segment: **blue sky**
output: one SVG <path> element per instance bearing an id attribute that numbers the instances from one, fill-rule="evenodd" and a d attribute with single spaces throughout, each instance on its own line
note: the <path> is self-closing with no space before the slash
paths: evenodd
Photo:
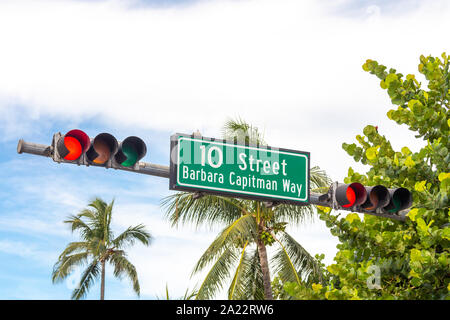
<path id="1" fill-rule="evenodd" d="M 409 131 L 392 123 L 384 116 L 391 106 L 377 79 L 363 72 L 360 65 L 369 57 L 405 73 L 416 73 L 419 54 L 440 55 L 450 44 L 444 30 L 449 30 L 449 6 L 446 1 L 382 1 L 295 1 L 291 0 L 127 1 L 51 1 L 8 0 L 0 2 L 0 166 L 0 299 L 68 299 L 78 274 L 57 285 L 51 283 L 50 274 L 59 254 L 69 242 L 77 239 L 62 222 L 68 215 L 77 213 L 96 195 L 110 202 L 115 197 L 113 228 L 119 233 L 130 225 L 145 223 L 155 239 L 151 247 L 135 246 L 129 253 L 139 272 L 143 300 L 163 296 L 166 283 L 172 296 L 181 296 L 187 288 L 193 288 L 202 277 L 188 279 L 192 268 L 220 227 L 196 229 L 190 226 L 174 229 L 169 226 L 159 205 L 160 199 L 170 193 L 167 179 L 118 171 L 58 164 L 49 159 L 15 152 L 18 139 L 50 145 L 53 133 L 80 127 L 92 137 L 101 132 L 110 132 L 120 140 L 131 135 L 138 135 L 147 143 L 147 154 L 143 161 L 169 165 L 169 136 L 175 132 L 190 133 L 198 129 L 206 136 L 220 137 L 221 126 L 227 118 L 240 116 L 263 130 L 268 143 L 274 146 L 311 152 L 311 163 L 325 169 L 334 180 L 342 181 L 349 166 L 361 170 L 341 148 L 342 142 L 352 142 L 366 124 L 378 124 L 380 132 L 391 138 L 395 149 L 407 145 L 413 150 L 419 148 Z M 291 233 L 312 253 L 326 253 L 325 263 L 332 263 L 338 241 L 319 220 L 311 224 L 292 229 Z M 136 299 L 126 279 L 118 280 L 107 273 L 106 299 Z M 100 289 L 97 283 L 86 298 L 98 299 Z"/>

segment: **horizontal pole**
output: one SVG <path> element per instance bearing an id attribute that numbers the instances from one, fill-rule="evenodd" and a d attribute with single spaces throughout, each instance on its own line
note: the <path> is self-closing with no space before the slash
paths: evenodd
<path id="1" fill-rule="evenodd" d="M 169 178 L 169 166 L 162 165 L 143 162 L 139 162 L 135 168 L 113 168 L 115 169 L 138 173 L 143 174 L 156 176 L 160 177 Z M 47 157 L 52 157 L 53 150 L 52 146 L 45 145 L 29 142 L 27 142 L 22 139 L 20 139 L 18 143 L 17 150 L 18 154 L 25 153 Z M 79 163 L 73 162 L 64 162 L 66 163 L 75 164 Z M 92 166 L 97 166 L 96 164 Z"/>
<path id="2" fill-rule="evenodd" d="M 150 175 L 157 176 L 165 178 L 169 178 L 170 174 L 170 171 L 169 166 L 162 165 L 149 163 L 145 162 L 139 162 L 138 165 L 138 169 L 136 170 L 129 170 L 138 173 Z"/>
<path id="3" fill-rule="evenodd" d="M 19 154 L 23 153 L 27 153 L 41 156 L 50 157 L 52 152 L 52 147 L 50 146 L 34 143 L 26 142 L 22 139 L 20 139 L 18 143 L 17 150 Z"/>
<path id="4" fill-rule="evenodd" d="M 139 162 L 134 168 L 115 168 L 113 169 L 121 170 L 166 178 L 170 178 L 170 170 L 169 166 L 162 165 L 143 162 Z M 52 157 L 53 148 L 51 146 L 28 142 L 26 142 L 21 138 L 18 143 L 17 150 L 18 154 L 25 153 L 48 157 Z M 324 197 L 324 195 L 320 193 L 310 192 L 310 204 L 333 208 L 333 204 L 328 197 Z M 341 209 L 343 210 L 364 213 L 393 219 L 401 221 L 405 221 L 405 216 L 408 210 L 399 213 L 401 214 L 388 214 L 380 212 L 355 211 L 353 208 Z M 269 206 L 275 205 L 276 201 L 274 202 L 267 202 Z M 76 162 L 71 164 L 77 164 Z"/>

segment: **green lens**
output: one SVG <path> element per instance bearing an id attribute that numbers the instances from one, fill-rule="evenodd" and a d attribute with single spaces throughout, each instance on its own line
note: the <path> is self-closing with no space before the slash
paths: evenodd
<path id="1" fill-rule="evenodd" d="M 394 208 L 393 208 L 387 211 L 390 212 L 396 212 L 400 210 L 402 203 L 401 198 L 398 196 L 394 196 L 392 200 Z"/>
<path id="2" fill-rule="evenodd" d="M 128 167 L 133 166 L 137 161 L 138 155 L 137 151 L 132 147 L 127 145 L 125 146 L 123 146 L 122 151 L 125 155 L 128 158 L 122 163 L 120 164 L 123 166 Z"/>

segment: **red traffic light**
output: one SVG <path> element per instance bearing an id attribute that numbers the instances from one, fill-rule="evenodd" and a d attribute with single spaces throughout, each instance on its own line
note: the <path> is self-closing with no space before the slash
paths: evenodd
<path id="1" fill-rule="evenodd" d="M 76 160 L 89 148 L 90 144 L 90 140 L 86 133 L 78 129 L 74 129 L 67 132 L 63 139 L 59 139 L 56 147 L 59 154 L 63 159 L 71 161 Z"/>
<path id="2" fill-rule="evenodd" d="M 336 190 L 336 200 L 341 207 L 346 208 L 350 208 L 356 205 L 361 205 L 366 201 L 367 197 L 367 193 L 365 188 L 362 184 L 358 183 L 352 183 L 350 184 L 339 184 Z"/>
<path id="3" fill-rule="evenodd" d="M 95 164 L 103 164 L 107 162 L 111 157 L 113 155 L 117 152 L 118 147 L 118 143 L 115 137 L 108 133 L 101 133 L 95 137 L 91 146 L 87 152 L 86 156 L 89 162 L 93 162 Z"/>

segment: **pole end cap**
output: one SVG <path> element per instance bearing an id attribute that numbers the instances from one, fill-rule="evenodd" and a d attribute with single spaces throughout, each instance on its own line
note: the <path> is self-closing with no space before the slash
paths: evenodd
<path id="1" fill-rule="evenodd" d="M 25 140 L 21 139 L 18 142 L 17 149 L 17 153 L 19 153 L 19 154 L 23 153 L 23 145 L 24 141 Z"/>

